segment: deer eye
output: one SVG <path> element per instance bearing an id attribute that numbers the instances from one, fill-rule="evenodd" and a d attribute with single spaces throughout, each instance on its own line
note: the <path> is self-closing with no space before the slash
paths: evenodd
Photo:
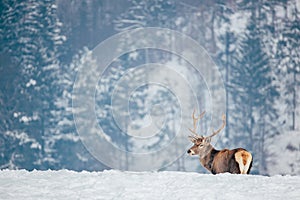
<path id="1" fill-rule="evenodd" d="M 205 145 L 202 144 L 200 144 L 199 147 L 201 148 Z"/>

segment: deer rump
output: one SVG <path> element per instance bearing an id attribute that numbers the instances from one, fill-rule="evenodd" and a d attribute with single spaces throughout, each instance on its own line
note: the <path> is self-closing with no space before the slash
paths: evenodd
<path id="1" fill-rule="evenodd" d="M 211 152 L 202 159 L 200 159 L 202 165 L 212 173 L 212 174 L 225 173 L 227 172 L 235 174 L 249 174 L 252 166 L 252 156 L 249 152 L 242 148 L 236 148 L 238 149 L 228 150 L 229 149 L 217 150 L 213 149 Z"/>

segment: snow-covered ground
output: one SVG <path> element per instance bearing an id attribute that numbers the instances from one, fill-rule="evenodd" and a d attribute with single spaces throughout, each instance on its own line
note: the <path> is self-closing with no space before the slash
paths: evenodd
<path id="1" fill-rule="evenodd" d="M 75 172 L 66 170 L 56 171 L 37 171 L 29 172 L 24 170 L 14 171 L 5 170 L 0 172 L 0 200 L 13 199 L 18 199 L 22 200 L 29 199 L 120 199 L 149 199 L 153 200 L 158 199 L 184 199 L 188 200 L 195 199 L 249 199 L 253 200 L 260 199 L 266 200 L 273 199 L 290 199 L 300 200 L 300 176 L 275 176 L 271 177 L 248 175 L 237 175 L 227 174 L 213 175 L 184 172 L 123 172 L 112 170 L 101 172 Z"/>

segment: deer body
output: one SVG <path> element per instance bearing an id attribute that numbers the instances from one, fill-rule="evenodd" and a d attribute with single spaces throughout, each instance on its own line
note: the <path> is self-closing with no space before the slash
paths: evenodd
<path id="1" fill-rule="evenodd" d="M 200 157 L 200 161 L 203 166 L 209 171 L 213 174 L 223 173 L 230 172 L 228 173 L 239 174 L 249 174 L 252 164 L 252 158 L 251 154 L 244 149 L 240 148 L 236 149 L 230 150 L 227 149 L 219 150 L 212 149 L 206 156 Z"/>
<path id="2" fill-rule="evenodd" d="M 200 119 L 204 114 L 203 112 L 199 118 L 195 118 L 193 113 L 194 126 L 194 130 L 189 130 L 195 134 L 195 135 L 190 136 L 191 141 L 195 144 L 186 152 L 190 155 L 199 155 L 200 163 L 209 171 L 213 174 L 224 173 L 228 172 L 235 174 L 249 174 L 252 166 L 252 155 L 246 150 L 242 148 L 232 149 L 233 150 L 226 149 L 220 150 L 216 150 L 210 143 L 212 137 L 220 132 L 225 126 L 225 116 L 223 116 L 223 124 L 221 128 L 215 132 L 210 136 L 206 137 L 202 136 L 196 134 L 196 120 Z"/>

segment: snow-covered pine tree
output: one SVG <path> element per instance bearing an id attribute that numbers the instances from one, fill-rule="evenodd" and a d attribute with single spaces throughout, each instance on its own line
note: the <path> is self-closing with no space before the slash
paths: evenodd
<path id="1" fill-rule="evenodd" d="M 61 68 L 59 59 L 60 55 L 60 48 L 66 39 L 62 34 L 61 29 L 62 25 L 57 16 L 57 6 L 54 0 L 47 0 L 40 4 L 41 19 L 40 22 L 40 31 L 39 35 L 42 39 L 39 41 L 40 45 L 39 53 L 40 57 L 38 66 L 40 75 L 39 97 L 41 100 L 41 113 L 43 113 L 41 117 L 43 122 L 42 127 L 44 127 L 43 132 L 43 139 L 44 143 L 43 148 L 43 155 L 44 167 L 49 168 L 59 168 L 59 161 L 55 156 L 57 153 L 54 147 L 56 141 L 62 139 L 57 135 L 60 135 L 58 124 L 63 118 L 59 113 L 60 108 L 55 104 L 55 100 L 62 95 L 62 87 L 57 81 L 61 72 Z"/>
<path id="2" fill-rule="evenodd" d="M 278 69 L 277 74 L 279 78 L 280 84 L 281 89 L 284 91 L 284 95 L 282 95 L 283 101 L 285 105 L 285 109 L 284 111 L 287 115 L 286 121 L 288 124 L 289 130 L 293 130 L 300 129 L 300 126 L 297 127 L 297 117 L 300 115 L 297 112 L 297 106 L 300 103 L 299 98 L 299 94 L 300 80 L 299 73 L 300 75 L 300 13 L 296 5 L 291 2 L 291 3 L 286 11 L 287 12 L 285 16 L 291 16 L 283 19 L 283 26 L 280 31 L 279 39 L 277 43 L 277 48 L 276 57 L 278 61 Z"/>
<path id="3" fill-rule="evenodd" d="M 231 67 L 236 64 L 234 62 L 234 58 L 238 41 L 237 35 L 239 34 L 234 29 L 234 22 L 231 21 L 233 14 L 239 14 L 234 12 L 235 2 L 230 2 L 216 1 L 215 5 L 214 20 L 214 26 L 213 26 L 216 37 L 216 52 L 213 57 L 223 75 L 223 79 L 226 90 L 226 129 L 224 130 L 225 134 L 220 142 L 222 146 L 230 147 L 234 147 L 236 145 L 230 141 L 229 138 L 234 137 L 235 133 L 234 131 L 231 131 L 231 123 L 236 123 L 231 117 L 231 112 L 234 112 L 234 105 L 232 102 L 232 97 L 230 91 L 230 84 L 229 84 L 231 73 Z M 241 28 L 240 32 L 244 32 Z"/>
<path id="4" fill-rule="evenodd" d="M 236 122 L 233 120 L 231 120 L 231 112 L 235 112 L 235 104 L 232 103 L 232 97 L 231 92 L 232 88 L 234 90 L 230 85 L 231 73 L 231 67 L 235 65 L 234 60 L 234 56 L 236 52 L 236 50 L 237 40 L 234 32 L 230 31 L 228 27 L 224 34 L 220 35 L 219 40 L 219 44 L 223 45 L 219 48 L 217 59 L 221 66 L 223 66 L 225 75 L 224 82 L 225 80 L 226 94 L 226 107 L 227 113 L 226 122 L 225 137 L 225 141 L 222 142 L 224 142 L 226 146 L 235 145 L 233 144 L 229 144 L 231 143 L 229 139 L 231 135 L 235 135 L 234 131 L 231 132 L 231 124 Z"/>
<path id="5" fill-rule="evenodd" d="M 133 0 L 128 10 L 115 20 L 115 29 L 118 31 L 122 31 L 130 29 L 145 27 L 151 27 L 156 26 L 154 27 L 170 28 L 174 25 L 174 21 L 170 20 L 175 16 L 175 7 L 173 3 L 169 0 L 163 0 L 145 1 Z"/>
<path id="6" fill-rule="evenodd" d="M 37 126 L 38 116 L 33 102 L 35 101 L 36 91 L 32 88 L 36 85 L 36 81 L 32 76 L 36 70 L 35 66 L 36 62 L 35 56 L 38 50 L 38 40 L 34 40 L 31 38 L 37 38 L 38 26 L 38 3 L 35 1 L 28 3 L 29 2 L 5 1 L 4 0 L 1 15 L 3 37 L 1 38 L 3 47 L 1 50 L 2 55 L 4 54 L 9 61 L 11 70 L 16 74 L 12 77 L 8 77 L 6 84 L 15 83 L 15 84 L 11 91 L 10 96 L 6 100 L 5 105 L 12 103 L 13 107 L 4 106 L 0 108 L 7 109 L 7 115 L 13 123 L 6 123 L 5 133 L 15 133 L 13 134 L 8 134 L 15 138 L 9 142 L 14 148 L 12 149 L 8 148 L 12 152 L 5 152 L 9 155 L 16 155 L 7 162 L 14 164 L 16 168 L 21 167 L 25 167 L 29 169 L 37 168 L 40 163 L 41 155 L 42 138 L 39 129 L 33 128 Z M 18 150 L 25 144 L 21 143 L 19 135 L 23 135 L 24 137 L 33 138 L 37 141 L 35 148 L 27 149 L 26 155 Z M 8 66 L 2 66 L 6 71 Z M 24 161 L 32 164 L 26 165 Z M 16 82 L 12 79 L 15 78 Z"/>
<path id="7" fill-rule="evenodd" d="M 173 4 L 169 1 L 158 0 L 152 1 L 141 1 L 133 0 L 128 10 L 115 20 L 114 24 L 117 31 L 123 31 L 135 28 L 149 27 L 153 26 L 166 27 L 171 27 L 175 23 L 171 20 L 175 13 Z M 135 121 L 144 121 L 144 117 L 150 112 L 151 108 L 148 108 L 145 104 L 147 97 L 147 92 L 148 86 L 144 86 L 143 90 L 139 90 L 135 91 L 136 95 L 134 101 L 138 101 L 145 105 L 132 106 L 135 104 L 131 104 L 131 113 L 135 113 L 140 116 L 135 115 Z M 121 63 L 120 67 L 125 71 L 133 66 L 131 60 L 136 58 L 143 59 L 138 62 L 135 61 L 136 64 L 142 64 L 150 62 L 149 49 L 144 49 L 146 50 L 141 50 L 132 52 L 127 55 L 125 55 L 120 59 Z M 138 79 L 134 78 L 133 81 L 143 80 L 147 80 L 147 74 L 142 74 L 137 75 L 140 76 Z M 129 143 L 130 137 L 126 139 L 125 143 L 126 152 L 130 149 L 126 146 L 132 146 L 132 148 L 136 148 Z M 122 49 L 122 46 L 126 46 L 130 45 L 134 50 L 134 46 L 133 46 L 125 40 L 120 45 L 120 49 Z M 130 125 L 125 123 L 123 127 L 129 126 Z M 124 88 L 124 94 L 126 94 L 126 88 Z M 142 44 L 146 42 L 141 40 Z M 122 98 L 122 94 L 118 97 Z M 156 54 L 153 52 L 152 56 Z M 129 97 L 124 96 L 125 99 Z M 128 106 L 126 105 L 119 105 L 122 106 Z M 134 53 L 136 55 L 133 58 Z"/>
<path id="8" fill-rule="evenodd" d="M 5 37 L 2 39 L 7 45 L 4 51 L 9 57 L 20 76 L 19 81 L 15 88 L 15 96 L 11 99 L 19 102 L 15 105 L 20 105 L 11 115 L 18 119 L 19 123 L 14 124 L 11 131 L 25 133 L 36 140 L 38 143 L 35 148 L 35 153 L 26 152 L 26 157 L 20 156 L 27 162 L 31 161 L 31 166 L 25 168 L 47 168 L 51 165 L 46 163 L 49 161 L 56 163 L 49 155 L 47 159 L 47 154 L 51 153 L 49 149 L 50 139 L 52 135 L 55 124 L 53 113 L 56 109 L 53 99 L 57 97 L 59 93 L 59 87 L 54 81 L 59 73 L 59 47 L 64 42 L 65 38 L 61 34 L 60 29 L 61 25 L 58 20 L 56 10 L 56 6 L 54 1 L 49 0 L 44 2 L 34 1 L 13 2 L 9 1 L 5 2 L 6 8 L 2 17 L 5 19 Z"/>
<path id="9" fill-rule="evenodd" d="M 234 130 L 241 135 L 237 135 L 232 139 L 235 144 L 242 144 L 239 146 L 244 146 L 254 153 L 254 167 L 258 173 L 264 173 L 266 155 L 264 146 L 266 137 L 270 137 L 276 133 L 276 121 L 277 115 L 276 110 L 274 107 L 274 101 L 277 96 L 276 88 L 272 84 L 272 75 L 268 57 L 264 50 L 261 40 L 259 30 L 256 23 L 256 18 L 253 12 L 248 22 L 247 28 L 238 49 L 236 60 L 236 65 L 232 69 L 232 76 L 230 82 L 232 90 L 232 95 L 235 105 L 235 113 L 231 113 L 236 121 L 233 125 Z"/>
<path id="10" fill-rule="evenodd" d="M 113 143 L 117 146 L 126 151 L 128 151 L 129 145 L 127 140 L 128 140 L 126 133 L 124 134 L 115 122 L 112 113 L 112 94 L 118 81 L 124 72 L 123 69 L 118 66 L 114 66 L 109 68 L 101 77 L 97 86 L 97 89 L 95 97 L 97 118 L 102 129 L 104 133 L 111 141 Z M 128 169 L 128 156 L 124 157 L 121 157 L 118 159 L 119 163 L 119 168 L 124 169 Z M 122 94 L 119 94 L 120 98 L 121 98 Z M 124 117 L 124 123 L 126 123 L 127 119 L 125 121 Z"/>
<path id="11" fill-rule="evenodd" d="M 95 91 L 96 85 L 87 85 L 92 79 L 95 83 L 98 78 L 94 76 L 93 72 L 88 72 L 83 69 L 90 66 L 97 67 L 94 59 L 92 55 L 92 51 L 87 48 L 85 48 L 74 56 L 70 64 L 62 67 L 63 73 L 59 76 L 58 81 L 60 85 L 63 85 L 63 90 L 61 96 L 55 100 L 55 104 L 61 109 L 56 112 L 59 117 L 58 126 L 58 133 L 56 142 L 53 147 L 56 151 L 56 154 L 54 155 L 59 162 L 61 168 L 64 168 L 76 170 L 102 170 L 107 168 L 100 161 L 93 157 L 86 146 L 84 146 L 86 137 L 79 137 L 74 121 L 73 114 L 81 111 L 76 111 L 76 107 L 73 107 L 72 99 L 74 94 L 73 91 L 74 82 L 79 69 L 84 71 L 80 73 L 86 73 L 84 77 L 79 84 L 83 84 L 87 88 L 91 88 L 87 90 L 85 95 L 91 95 L 89 92 Z M 85 102 L 89 104 L 93 104 L 93 102 Z M 85 130 L 88 131 L 96 131 L 94 130 Z M 89 120 L 87 119 L 81 119 L 79 120 Z M 87 124 L 87 121 L 83 122 Z"/>
<path id="12" fill-rule="evenodd" d="M 297 128 L 297 120 L 299 117 L 299 94 L 298 94 L 300 82 L 299 77 L 300 68 L 299 67 L 299 56 L 300 58 L 299 49 L 300 29 L 299 12 L 296 1 L 285 1 L 281 2 L 283 11 L 277 18 L 276 23 L 276 33 L 274 61 L 276 64 L 275 72 L 276 78 L 276 84 L 280 91 L 280 95 L 277 106 L 281 113 L 280 118 L 281 122 L 280 131 L 280 135 L 277 136 L 268 140 L 268 154 L 273 156 L 267 159 L 267 171 L 269 175 L 278 174 L 291 174 L 295 175 L 300 173 L 299 140 L 299 125 Z M 277 145 L 274 144 L 275 141 L 280 141 Z"/>

